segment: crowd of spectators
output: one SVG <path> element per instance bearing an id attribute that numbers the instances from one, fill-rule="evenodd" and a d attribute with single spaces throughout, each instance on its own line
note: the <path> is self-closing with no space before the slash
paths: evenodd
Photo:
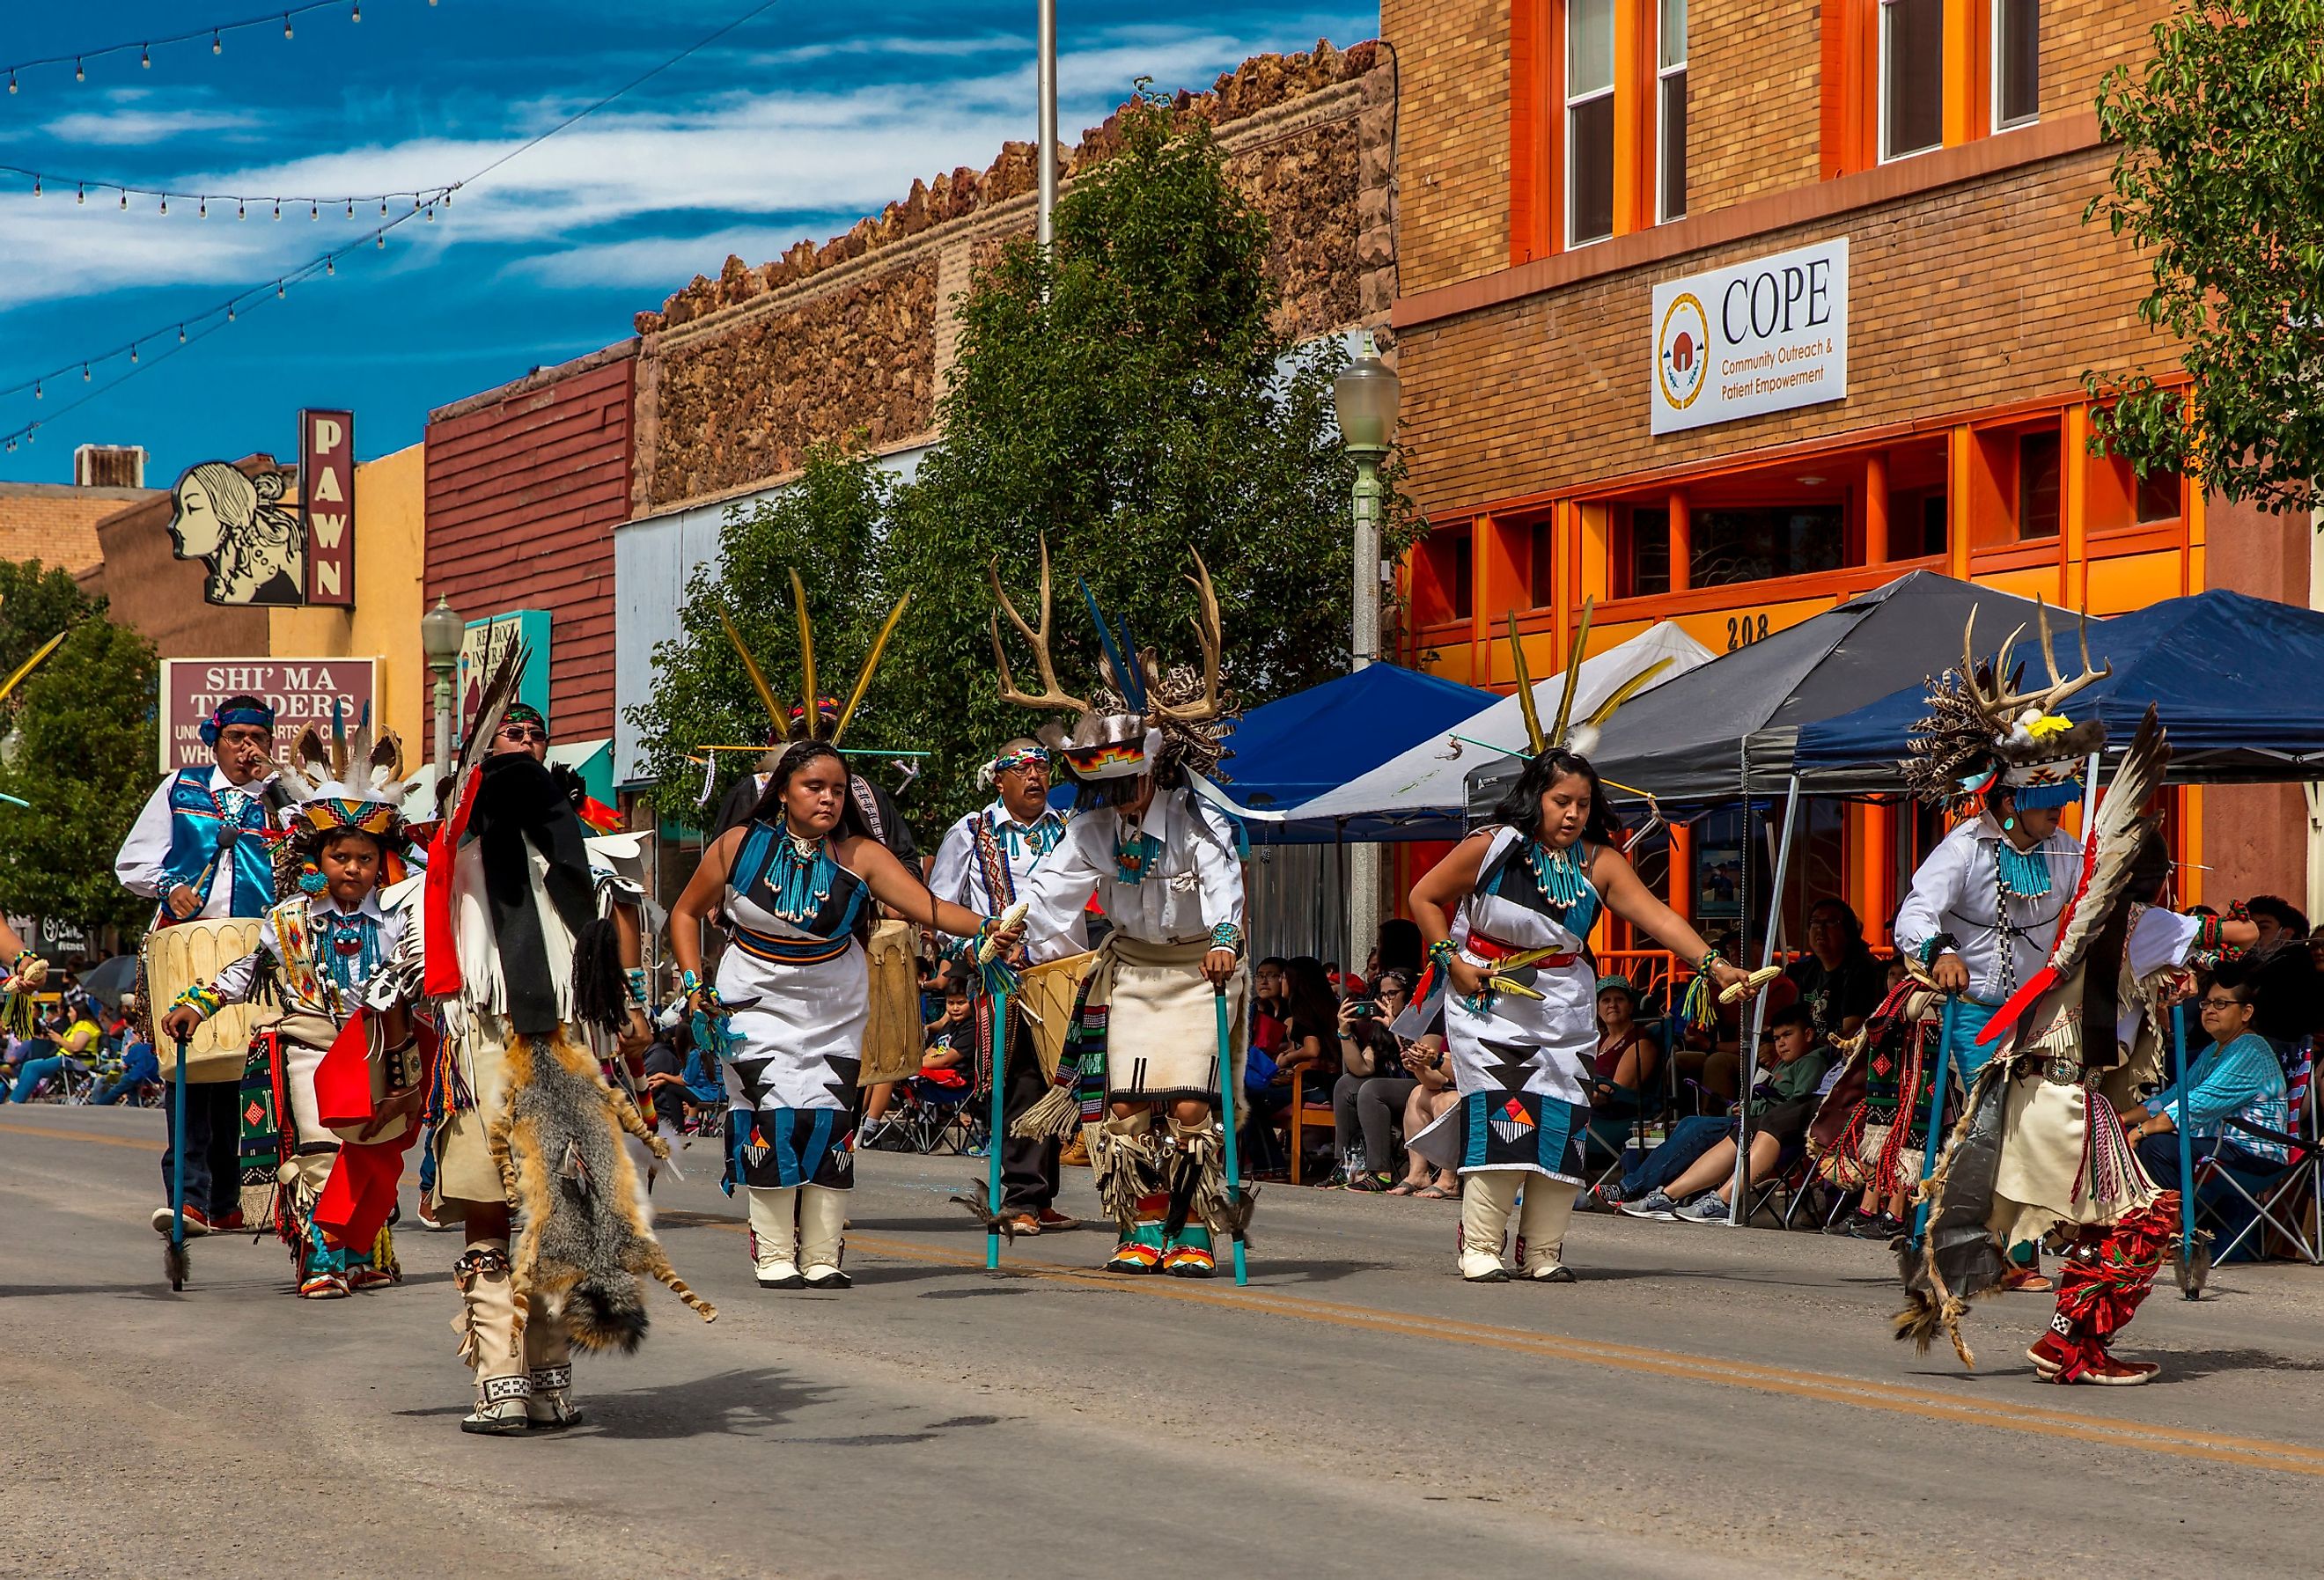
<path id="1" fill-rule="evenodd" d="M 70 972 L 51 978 L 56 997 L 37 1006 L 29 1036 L 6 1035 L 4 1074 L 0 1074 L 0 1101 L 20 1104 L 37 1101 L 112 1104 L 152 1102 L 161 1088 L 161 1070 L 153 1049 L 138 1028 L 134 994 L 110 1010 L 81 990 Z"/>

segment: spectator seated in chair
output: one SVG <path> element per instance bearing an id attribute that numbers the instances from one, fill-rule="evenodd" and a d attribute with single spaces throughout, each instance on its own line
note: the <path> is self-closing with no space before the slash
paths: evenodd
<path id="1" fill-rule="evenodd" d="M 1372 998 L 1351 998 L 1340 1004 L 1337 1026 L 1342 1071 L 1333 1086 L 1334 1145 L 1342 1160 L 1341 1181 L 1348 1189 L 1369 1193 L 1387 1192 L 1395 1178 L 1395 1127 L 1405 1113 L 1418 1083 L 1404 1059 L 1407 1045 L 1392 1030 L 1392 1023 L 1409 1003 L 1413 978 L 1399 967 L 1379 972 Z"/>
<path id="2" fill-rule="evenodd" d="M 1286 1043 L 1262 1084 L 1257 1050 L 1247 1060 L 1245 1095 L 1250 1104 L 1251 1137 L 1273 1156 L 1271 1131 L 1286 1127 L 1293 1104 L 1327 1106 L 1339 1069 L 1338 1003 L 1323 965 L 1314 957 L 1302 956 L 1288 961 L 1284 971 Z"/>
<path id="3" fill-rule="evenodd" d="M 1787 1153 L 1797 1152 L 1814 1112 L 1818 1090 L 1835 1063 L 1832 1050 L 1817 1037 L 1808 1008 L 1796 1003 L 1771 1013 L 1759 1058 L 1765 1072 L 1750 1095 L 1751 1145 L 1748 1180 L 1762 1181 L 1777 1174 Z M 1623 1178 L 1621 1211 L 1632 1216 L 1657 1220 L 1723 1221 L 1729 1210 L 1739 1121 L 1699 1116 L 1680 1122 L 1667 1141 Z"/>
<path id="4" fill-rule="evenodd" d="M 1414 1078 L 1414 1090 L 1406 1102 L 1402 1124 L 1403 1136 L 1416 1135 L 1460 1101 L 1446 1053 L 1441 1016 L 1428 1032 L 1403 1050 L 1402 1063 Z M 1408 1151 L 1406 1177 L 1384 1194 L 1394 1196 L 1412 1196 L 1434 1200 L 1457 1200 L 1462 1193 L 1458 1169 L 1436 1168 L 1418 1153 Z"/>
<path id="5" fill-rule="evenodd" d="M 975 1030 L 971 996 L 964 977 L 947 975 L 941 984 L 942 1011 L 924 1027 L 922 1057 L 918 1074 L 911 1078 L 917 1092 L 939 1095 L 945 1100 L 957 1103 L 966 1095 L 973 1065 Z M 896 1082 L 881 1082 L 868 1089 L 858 1146 L 871 1147 L 894 1103 Z"/>
<path id="6" fill-rule="evenodd" d="M 1827 897 L 1811 904 L 1805 926 L 1809 954 L 1786 967 L 1785 975 L 1798 991 L 1799 1000 L 1811 1012 L 1819 1043 L 1855 1034 L 1885 997 L 1888 972 L 1863 941 L 1861 923 L 1851 907 L 1840 899 Z"/>
<path id="7" fill-rule="evenodd" d="M 1596 989 L 1599 1041 L 1592 1063 L 1591 1132 L 1597 1142 L 1618 1158 L 1638 1117 L 1660 1106 L 1655 1092 L 1663 1073 L 1664 1051 L 1657 1031 L 1638 1022 L 1639 995 L 1626 976 L 1612 974 L 1600 978 Z"/>
<path id="8" fill-rule="evenodd" d="M 2289 1156 L 2282 1144 L 2233 1127 L 2234 1119 L 2282 1135 L 2292 1132 L 2287 1081 L 2274 1048 L 2253 1025 L 2263 1011 L 2256 980 L 2269 966 L 2257 951 L 2252 958 L 2223 962 L 2200 1002 L 2202 1029 L 2213 1040 L 2187 1066 L 2184 1090 L 2175 1082 L 2143 1104 L 2131 1104 L 2119 1110 L 2126 1132 L 2148 1175 L 2163 1191 L 2182 1188 L 2177 1127 L 2186 1124 L 2196 1160 L 2213 1159 L 2221 1167 L 2242 1173 L 2268 1174 L 2282 1167 Z"/>

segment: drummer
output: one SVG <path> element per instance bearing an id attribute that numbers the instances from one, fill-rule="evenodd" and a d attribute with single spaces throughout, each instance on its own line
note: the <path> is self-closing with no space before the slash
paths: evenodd
<path id="1" fill-rule="evenodd" d="M 997 793 L 990 804 L 958 819 L 942 837 L 930 876 L 931 892 L 977 914 L 998 915 L 1020 896 L 1032 873 L 1065 836 L 1065 816 L 1049 806 L 1050 759 L 1048 751 L 1034 739 L 1020 736 L 1005 744 L 977 777 Z M 1002 1212 L 1011 1219 L 1015 1234 L 1022 1235 L 1074 1229 L 1078 1221 L 1054 1208 L 1059 1187 L 1059 1141 L 1054 1136 L 1030 1140 L 1007 1133 L 1001 1144 Z M 1021 1017 L 1012 1017 L 1002 1072 L 1004 1116 L 1010 1123 L 1045 1095 L 1048 1086 L 1029 1026 Z M 1020 946 L 1012 959 L 1019 966 L 1043 964 L 1088 950 L 1084 923 L 1077 917 L 1067 933 Z M 986 1077 L 989 1050 L 980 1049 L 979 1086 Z M 950 943 L 955 956 L 965 945 L 956 938 Z"/>
<path id="2" fill-rule="evenodd" d="M 199 725 L 200 737 L 213 756 L 213 765 L 182 768 L 163 780 L 150 797 L 116 856 L 115 873 L 124 888 L 157 902 L 156 928 L 197 919 L 263 917 L 275 901 L 272 842 L 279 835 L 283 798 L 275 786 L 273 707 L 256 697 L 238 695 L 224 698 Z M 189 1235 L 243 1228 L 239 1195 L 239 1067 L 229 1079 L 192 1084 L 186 1106 L 186 1226 Z M 175 1104 L 164 1102 L 170 1138 L 161 1162 L 166 1193 L 179 1138 Z M 166 1204 L 152 1215 L 155 1230 L 169 1233 L 172 1213 Z M 157 1045 L 166 1076 L 175 1072 L 167 1049 Z"/>

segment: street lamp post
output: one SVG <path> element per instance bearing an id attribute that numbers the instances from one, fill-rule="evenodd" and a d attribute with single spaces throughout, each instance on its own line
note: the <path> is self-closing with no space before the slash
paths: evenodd
<path id="1" fill-rule="evenodd" d="M 1037 155 L 1038 165 L 1037 186 L 1037 245 L 1046 254 L 1054 240 L 1053 219 L 1057 194 L 1057 58 L 1056 0 L 1037 0 Z"/>
<path id="2" fill-rule="evenodd" d="M 1400 385 L 1397 375 L 1381 362 L 1370 332 L 1366 332 L 1355 359 L 1334 378 L 1334 406 L 1343 447 L 1354 463 L 1351 670 L 1360 670 L 1379 656 L 1379 592 L 1382 567 L 1379 535 L 1380 468 L 1394 443 Z M 1359 971 L 1378 930 L 1380 908 L 1380 850 L 1375 843 L 1360 843 L 1350 852 L 1349 970 Z"/>
<path id="3" fill-rule="evenodd" d="M 465 622 L 440 595 L 437 604 L 420 620 L 421 646 L 433 679 L 434 758 L 439 782 L 450 770 L 454 703 L 454 672 L 465 635 Z"/>

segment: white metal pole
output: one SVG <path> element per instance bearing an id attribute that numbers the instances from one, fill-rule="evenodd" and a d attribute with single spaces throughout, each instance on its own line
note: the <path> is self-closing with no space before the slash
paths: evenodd
<path id="1" fill-rule="evenodd" d="M 1748 1036 L 1742 1040 L 1740 1049 L 1743 1067 L 1738 1079 L 1741 1094 L 1738 1108 L 1738 1152 L 1732 1187 L 1733 1198 L 1728 1220 L 1729 1226 L 1741 1226 L 1748 1217 L 1749 1183 L 1748 1176 L 1750 1129 L 1748 1107 L 1755 1073 L 1756 1053 L 1765 1024 L 1766 995 L 1763 991 L 1752 1002 Z M 1770 894 L 1761 967 L 1775 964 L 1782 906 L 1801 790 L 1801 778 L 1796 772 L 1791 777 Z M 1750 860 L 1749 805 L 1747 796 L 1745 859 Z"/>
<path id="2" fill-rule="evenodd" d="M 1379 548 L 1378 509 L 1380 492 L 1379 457 L 1360 452 L 1355 456 L 1351 642 L 1351 671 L 1368 668 L 1379 656 Z M 1377 936 L 1380 907 L 1381 852 L 1379 845 L 1368 842 L 1353 845 L 1349 864 L 1350 970 L 1358 972 Z"/>
<path id="3" fill-rule="evenodd" d="M 1037 53 L 1038 145 L 1038 170 L 1036 243 L 1045 253 L 1053 242 L 1053 218 L 1057 191 L 1057 58 L 1056 0 L 1038 0 Z"/>

